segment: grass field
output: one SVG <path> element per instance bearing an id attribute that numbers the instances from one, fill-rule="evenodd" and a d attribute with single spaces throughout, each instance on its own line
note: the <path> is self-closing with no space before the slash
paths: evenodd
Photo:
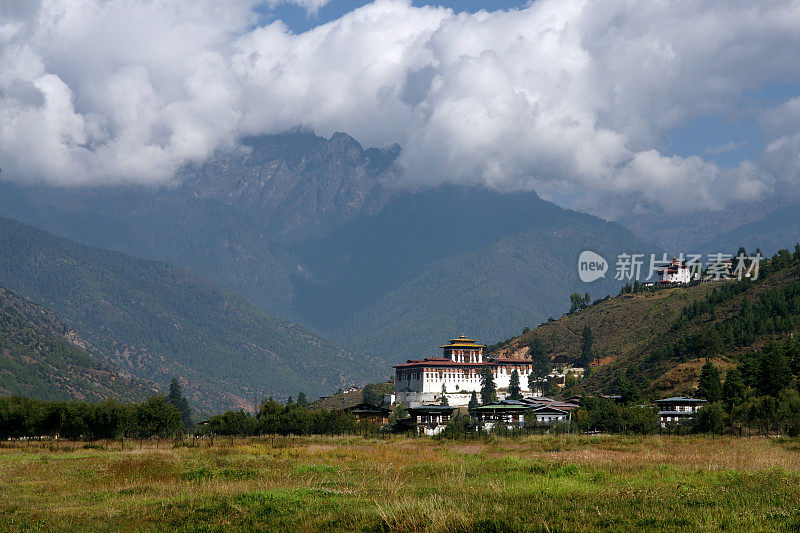
<path id="1" fill-rule="evenodd" d="M 48 445 L 2 443 L 0 450 L 0 530 L 174 530 L 519 531 L 651 530 L 800 530 L 800 440 L 757 438 L 571 436 L 534 436 L 483 441 L 453 442 L 403 438 L 319 437 L 205 442 L 193 448 L 168 442 L 127 443 L 123 452 L 118 443 L 53 448 Z"/>

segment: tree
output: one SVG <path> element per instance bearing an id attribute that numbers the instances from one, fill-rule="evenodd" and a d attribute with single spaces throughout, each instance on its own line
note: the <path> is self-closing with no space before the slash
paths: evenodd
<path id="1" fill-rule="evenodd" d="M 294 403 L 293 397 L 290 394 L 287 399 L 286 403 L 287 407 L 289 405 L 293 405 Z"/>
<path id="2" fill-rule="evenodd" d="M 703 406 L 697 410 L 692 421 L 692 431 L 698 433 L 721 433 L 725 427 L 726 423 L 726 415 L 719 402 L 714 402 Z"/>
<path id="3" fill-rule="evenodd" d="M 592 350 L 594 338 L 590 327 L 587 324 L 583 329 L 581 341 L 581 357 L 578 365 L 584 368 L 588 367 L 594 358 Z"/>
<path id="4" fill-rule="evenodd" d="M 298 395 L 297 400 L 297 405 L 306 408 L 309 406 L 309 402 L 307 397 L 305 393 L 301 391 Z"/>
<path id="5" fill-rule="evenodd" d="M 509 398 L 513 400 L 522 400 L 522 395 L 520 385 L 520 379 L 518 371 L 515 369 L 512 373 L 510 379 L 509 390 Z"/>
<path id="6" fill-rule="evenodd" d="M 790 384 L 792 377 L 791 368 L 787 357 L 782 348 L 771 345 L 765 349 L 760 358 L 757 380 L 757 386 L 758 392 L 762 395 L 766 395 L 777 396 L 779 392 Z"/>
<path id="7" fill-rule="evenodd" d="M 542 342 L 539 338 L 535 338 L 529 345 L 529 353 L 532 363 L 532 370 L 528 377 L 528 386 L 531 391 L 539 389 L 539 380 L 543 379 L 551 372 L 550 361 L 550 357 L 546 352 Z"/>
<path id="8" fill-rule="evenodd" d="M 707 361 L 719 350 L 722 343 L 719 334 L 715 328 L 711 327 L 707 327 L 700 332 L 694 340 L 694 350 L 699 357 L 704 357 Z"/>
<path id="9" fill-rule="evenodd" d="M 445 406 L 449 406 L 449 404 L 446 393 L 446 386 L 443 382 L 442 386 L 442 390 L 441 394 L 440 405 Z"/>
<path id="10" fill-rule="evenodd" d="M 727 372 L 726 378 L 722 390 L 722 398 L 729 410 L 742 403 L 745 397 L 746 389 L 742 375 L 742 374 L 736 367 Z"/>
<path id="11" fill-rule="evenodd" d="M 180 384 L 177 378 L 172 378 L 169 389 L 169 393 L 166 398 L 166 402 L 174 407 L 179 411 L 183 425 L 186 429 L 192 426 L 192 411 L 187 399 L 183 396 Z"/>
<path id="12" fill-rule="evenodd" d="M 364 386 L 361 393 L 363 402 L 368 404 L 377 406 L 383 403 L 384 394 L 388 392 L 386 383 L 376 384 L 371 383 Z"/>
<path id="13" fill-rule="evenodd" d="M 702 368 L 697 391 L 697 395 L 701 398 L 705 399 L 709 402 L 719 402 L 722 398 L 722 388 L 719 373 L 710 361 L 707 361 Z"/>
<path id="14" fill-rule="evenodd" d="M 615 387 L 619 394 L 620 394 L 622 403 L 629 405 L 640 401 L 641 397 L 641 393 L 636 384 L 623 376 L 616 378 Z"/>
<path id="15" fill-rule="evenodd" d="M 572 293 L 570 296 L 571 307 L 570 308 L 570 313 L 585 309 L 589 306 L 591 302 L 591 298 L 588 292 L 583 295 L 579 293 Z"/>
<path id="16" fill-rule="evenodd" d="M 554 376 L 548 376 L 546 379 L 542 388 L 542 392 L 543 396 L 550 397 L 554 397 L 560 394 L 561 390 L 558 385 Z"/>
<path id="17" fill-rule="evenodd" d="M 181 415 L 181 422 L 183 423 L 183 427 L 187 428 L 192 426 L 192 409 L 189 405 L 189 401 L 183 396 L 183 392 L 181 390 L 181 385 L 177 378 L 173 378 L 169 383 L 169 394 L 167 394 L 167 403 L 174 407 Z"/>
<path id="18" fill-rule="evenodd" d="M 137 437 L 147 438 L 155 436 L 166 437 L 173 435 L 182 427 L 182 421 L 181 414 L 175 407 L 168 403 L 163 396 L 156 396 L 143 403 L 138 405 L 133 409 L 132 420 L 132 431 Z"/>
<path id="19" fill-rule="evenodd" d="M 209 421 L 209 430 L 216 434 L 223 435 L 250 436 L 256 434 L 257 421 L 253 416 L 240 410 L 241 411 L 229 411 L 223 414 L 212 417 Z"/>
<path id="20" fill-rule="evenodd" d="M 582 303 L 582 297 L 580 293 L 571 293 L 570 296 L 570 309 L 569 313 L 573 313 L 579 310 Z"/>
<path id="21" fill-rule="evenodd" d="M 475 391 L 472 391 L 471 397 L 468 406 L 468 410 L 471 414 L 479 405 L 477 395 Z"/>
<path id="22" fill-rule="evenodd" d="M 257 416 L 259 433 L 266 434 L 273 434 L 278 433 L 280 418 L 284 408 L 271 397 L 261 405 Z"/>
<path id="23" fill-rule="evenodd" d="M 493 370 L 489 365 L 485 365 L 482 370 L 481 375 L 481 388 L 480 392 L 481 396 L 481 404 L 486 405 L 497 401 L 496 388 L 493 375 Z"/>

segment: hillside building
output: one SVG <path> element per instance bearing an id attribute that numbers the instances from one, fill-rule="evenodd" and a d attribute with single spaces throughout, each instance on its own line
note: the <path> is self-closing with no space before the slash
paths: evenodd
<path id="1" fill-rule="evenodd" d="M 395 401 L 412 407 L 440 402 L 444 390 L 450 406 L 463 406 L 468 404 L 473 391 L 479 394 L 481 387 L 481 373 L 486 366 L 491 369 L 498 391 L 509 388 L 512 372 L 517 369 L 520 379 L 520 388 L 525 396 L 532 397 L 539 393 L 529 389 L 527 377 L 532 370 L 532 361 L 523 359 L 499 358 L 484 360 L 484 346 L 462 335 L 455 339 L 451 339 L 450 343 L 440 347 L 443 351 L 443 356 L 420 359 L 412 359 L 403 364 L 395 365 Z M 503 397 L 504 393 L 498 392 L 499 397 Z"/>
<path id="2" fill-rule="evenodd" d="M 707 400 L 702 399 L 683 397 L 672 397 L 654 401 L 658 407 L 661 427 L 666 427 L 670 425 L 675 425 L 686 422 L 692 418 L 696 412 Z"/>
<path id="3" fill-rule="evenodd" d="M 700 276 L 693 275 L 691 268 L 687 266 L 685 262 L 673 257 L 672 261 L 667 265 L 659 269 L 659 279 L 658 283 L 682 284 L 686 284 Z"/>

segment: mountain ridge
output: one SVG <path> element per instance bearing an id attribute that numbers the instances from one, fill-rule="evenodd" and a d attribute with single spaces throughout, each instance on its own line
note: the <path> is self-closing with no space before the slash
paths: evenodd
<path id="1" fill-rule="evenodd" d="M 312 394 L 323 394 L 329 390 L 371 376 L 384 364 L 379 359 L 356 356 L 312 335 L 295 325 L 266 315 L 233 291 L 190 272 L 164 264 L 80 245 L 0 216 L 0 283 L 55 311 L 68 325 L 90 341 L 112 364 L 148 379 L 165 382 L 175 375 L 188 380 L 187 395 L 204 411 L 225 407 L 250 407 L 268 394 L 296 394 L 301 388 Z"/>

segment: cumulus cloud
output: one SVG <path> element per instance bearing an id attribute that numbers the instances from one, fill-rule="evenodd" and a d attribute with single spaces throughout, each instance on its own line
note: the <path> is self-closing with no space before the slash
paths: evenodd
<path id="1" fill-rule="evenodd" d="M 771 84 L 798 83 L 796 60 L 800 55 L 800 6 L 788 0 L 762 5 L 742 1 L 723 4 L 692 1 L 634 3 L 623 0 L 539 0 L 520 10 L 455 14 L 446 8 L 414 7 L 408 0 L 379 0 L 304 33 L 295 35 L 280 21 L 257 27 L 254 0 L 43 0 L 39 2 L 0 2 L 0 166 L 4 178 L 66 184 L 105 183 L 169 183 L 181 165 L 208 157 L 215 149 L 234 145 L 244 135 L 278 132 L 301 125 L 326 135 L 345 130 L 367 145 L 401 144 L 405 183 L 480 183 L 503 189 L 534 189 L 546 195 L 579 198 L 578 203 L 606 195 L 634 194 L 672 211 L 724 206 L 727 202 L 763 198 L 799 176 L 800 120 L 792 120 L 793 101 L 755 112 L 768 137 L 761 158 L 726 169 L 702 158 L 706 146 L 699 146 L 696 155 L 681 158 L 664 150 L 664 137 L 699 116 L 738 113 L 749 94 Z M 312 11 L 326 4 L 326 0 L 294 1 Z"/>
<path id="2" fill-rule="evenodd" d="M 292 4 L 303 8 L 310 14 L 316 14 L 319 10 L 321 8 L 328 4 L 332 0 L 267 0 L 266 4 L 273 8 L 283 4 Z"/>

